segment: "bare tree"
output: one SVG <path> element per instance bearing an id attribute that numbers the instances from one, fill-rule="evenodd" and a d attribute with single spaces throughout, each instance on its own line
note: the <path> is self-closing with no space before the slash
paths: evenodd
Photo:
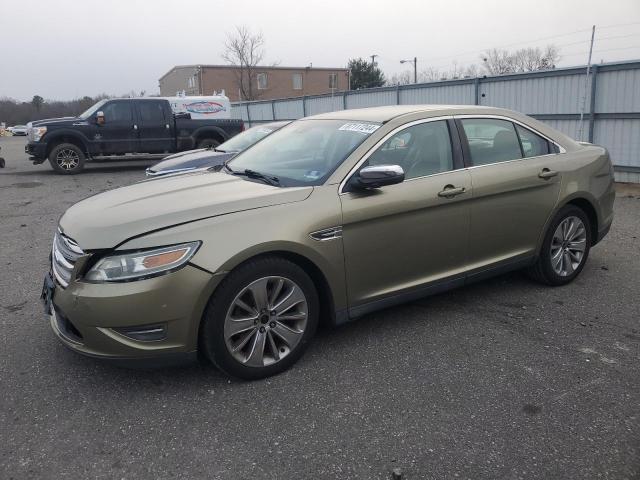
<path id="1" fill-rule="evenodd" d="M 488 74 L 493 75 L 498 75 L 515 72 L 515 60 L 512 54 L 510 54 L 507 50 L 503 50 L 494 48 L 485 52 L 481 58 L 483 61 L 483 66 Z"/>
<path id="2" fill-rule="evenodd" d="M 387 80 L 387 85 L 404 85 L 408 84 L 413 83 L 413 73 L 408 70 L 392 75 L 388 81 Z"/>
<path id="3" fill-rule="evenodd" d="M 254 100 L 258 98 L 256 67 L 261 63 L 265 55 L 264 48 L 264 38 L 262 33 L 253 34 L 246 26 L 236 26 L 235 31 L 231 33 L 227 34 L 227 39 L 224 46 L 225 49 L 221 57 L 230 64 L 238 67 L 236 70 L 236 81 L 240 94 L 241 100 Z"/>
<path id="4" fill-rule="evenodd" d="M 509 73 L 541 70 L 554 68 L 560 58 L 559 49 L 553 45 L 549 45 L 543 51 L 539 48 L 523 48 L 512 52 L 502 49 L 494 49 L 486 51 L 481 57 L 483 61 L 483 66 L 487 73 L 491 75 L 497 75 Z"/>

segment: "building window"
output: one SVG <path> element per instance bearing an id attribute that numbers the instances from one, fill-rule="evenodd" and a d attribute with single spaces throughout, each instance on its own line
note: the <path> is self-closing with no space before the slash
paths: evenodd
<path id="1" fill-rule="evenodd" d="M 292 76 L 293 85 L 293 89 L 296 90 L 302 90 L 303 86 L 303 78 L 301 73 L 294 73 Z"/>
<path id="2" fill-rule="evenodd" d="M 337 89 L 338 87 L 338 75 L 335 73 L 331 73 L 333 74 L 329 74 L 329 89 Z"/>
<path id="3" fill-rule="evenodd" d="M 258 73 L 257 76 L 257 87 L 260 91 L 261 90 L 267 89 L 267 73 Z"/>

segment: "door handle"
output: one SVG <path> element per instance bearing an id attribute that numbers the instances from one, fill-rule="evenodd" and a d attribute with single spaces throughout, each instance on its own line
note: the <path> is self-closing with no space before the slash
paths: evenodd
<path id="1" fill-rule="evenodd" d="M 458 195 L 465 193 L 466 189 L 463 187 L 456 187 L 452 185 L 446 185 L 443 190 L 438 193 L 438 196 L 441 197 L 448 198 L 452 198 Z"/>
<path id="2" fill-rule="evenodd" d="M 549 179 L 558 175 L 558 171 L 553 171 L 547 168 L 543 168 L 541 172 L 538 175 L 539 178 L 544 179 Z"/>

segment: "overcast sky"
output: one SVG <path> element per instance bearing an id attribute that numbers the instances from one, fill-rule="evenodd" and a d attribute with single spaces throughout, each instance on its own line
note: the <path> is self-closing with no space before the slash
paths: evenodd
<path id="1" fill-rule="evenodd" d="M 516 48 L 554 43 L 560 47 L 562 58 L 558 66 L 586 64 L 591 25 L 597 24 L 594 62 L 640 58 L 640 0 L 466 0 L 320 1 L 292 0 L 248 1 L 180 0 L 0 0 L 0 95 L 26 100 L 37 94 L 49 99 L 67 99 L 103 93 L 119 95 L 132 91 L 158 92 L 158 78 L 176 64 L 224 64 L 221 55 L 225 34 L 238 24 L 263 34 L 266 41 L 266 61 L 288 66 L 345 66 L 349 58 L 378 54 L 377 62 L 388 77 L 405 69 L 398 60 L 417 56 L 419 71 L 430 65 L 446 71 L 455 61 L 459 66 L 477 62 L 482 49 L 494 47 Z"/>

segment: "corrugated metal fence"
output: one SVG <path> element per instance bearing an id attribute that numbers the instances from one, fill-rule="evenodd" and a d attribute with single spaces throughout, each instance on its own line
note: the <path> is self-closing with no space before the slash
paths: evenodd
<path id="1" fill-rule="evenodd" d="M 473 104 L 507 108 L 525 113 L 542 121 L 572 137 L 605 146 L 609 151 L 616 169 L 616 180 L 640 183 L 640 61 L 594 65 L 589 81 L 585 75 L 586 67 L 576 67 L 481 78 L 455 80 L 351 91 L 325 95 L 262 101 L 233 103 L 231 116 L 242 119 L 250 125 L 273 120 L 291 120 L 311 115 L 338 110 L 397 104 Z M 584 122 L 579 121 L 584 98 Z"/>

